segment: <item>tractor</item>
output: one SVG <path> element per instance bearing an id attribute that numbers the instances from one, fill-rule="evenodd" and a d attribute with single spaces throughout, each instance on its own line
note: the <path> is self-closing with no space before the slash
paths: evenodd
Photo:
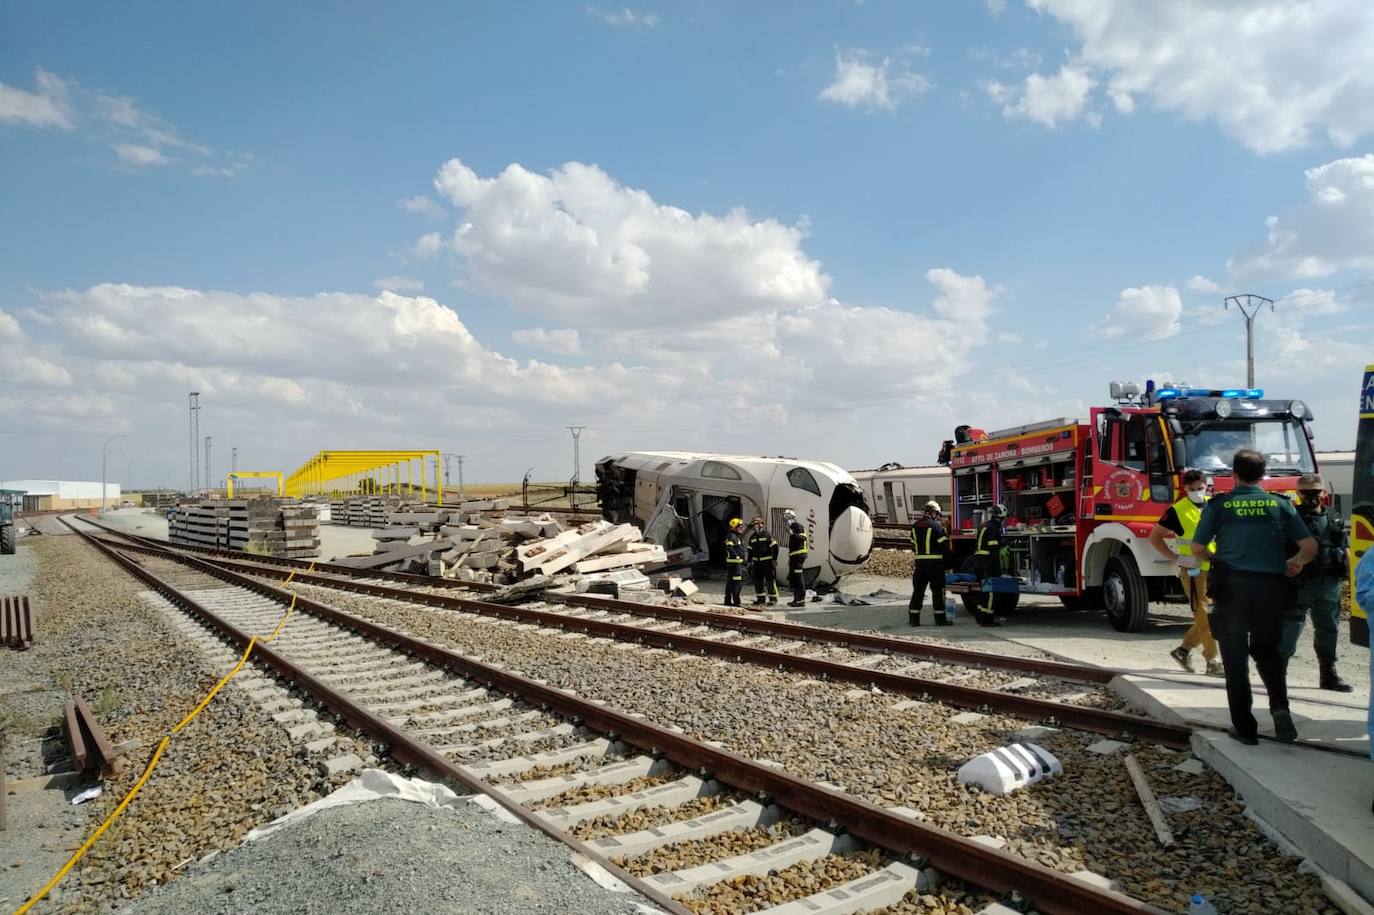
<path id="1" fill-rule="evenodd" d="M 16 553 L 16 539 L 17 535 L 14 517 L 14 496 L 7 491 L 0 491 L 0 554 L 10 555 Z M 22 493 L 18 497 L 22 499 Z"/>

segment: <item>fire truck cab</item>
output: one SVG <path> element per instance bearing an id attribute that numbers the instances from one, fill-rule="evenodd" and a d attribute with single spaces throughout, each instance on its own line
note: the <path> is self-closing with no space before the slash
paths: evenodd
<path id="1" fill-rule="evenodd" d="M 1183 599 L 1175 564 L 1159 555 L 1148 542 L 1149 531 L 1168 507 L 1182 495 L 1179 474 L 1192 467 L 1205 472 L 1211 493 L 1231 490 L 1231 460 L 1237 449 L 1254 448 L 1266 456 L 1269 474 L 1261 484 L 1270 491 L 1294 491 L 1298 475 L 1318 469 L 1307 424 L 1313 416 L 1301 400 L 1266 399 L 1262 390 L 1159 387 L 1148 381 L 1143 394 L 1135 383 L 1111 383 L 1113 405 L 1091 408 L 1087 422 L 1062 418 L 993 432 L 981 441 L 956 444 L 948 454 L 952 481 L 952 538 L 957 569 L 973 551 L 977 531 L 997 502 L 1007 507 L 1003 541 L 1003 572 L 1019 579 L 1021 592 L 1057 596 L 1069 608 L 1102 609 L 1117 631 L 1141 631 L 1151 600 Z M 1008 613 L 1020 599 L 1018 594 L 995 594 L 994 609 Z M 977 585 L 958 587 L 970 609 L 982 596 Z"/>

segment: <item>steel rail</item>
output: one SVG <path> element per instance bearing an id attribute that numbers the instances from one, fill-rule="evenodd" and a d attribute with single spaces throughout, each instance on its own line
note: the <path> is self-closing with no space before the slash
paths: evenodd
<path id="1" fill-rule="evenodd" d="M 274 587 L 243 575 L 286 578 L 303 583 L 460 612 L 468 612 L 551 628 L 577 631 L 679 651 L 749 663 L 773 669 L 783 669 L 840 682 L 877 686 L 887 692 L 942 700 L 959 707 L 973 709 L 991 708 L 1035 721 L 1049 721 L 1102 734 L 1116 735 L 1124 733 L 1180 750 L 1190 745 L 1191 729 L 1143 717 L 890 672 L 876 671 L 825 659 L 800 656 L 766 648 L 727 644 L 696 636 L 664 632 L 619 623 L 444 595 L 417 592 L 351 580 L 341 581 L 308 572 L 276 570 L 223 559 L 209 561 L 177 553 L 172 547 L 131 544 L 127 549 L 176 559 L 221 579 L 271 597 Z"/>
<path id="2" fill-rule="evenodd" d="M 827 644 L 860 648 L 917 658 L 968 664 L 1023 673 L 1033 673 L 1090 683 L 1107 684 L 1120 672 L 1111 669 L 1050 660 L 1022 658 L 867 633 L 844 631 L 750 615 L 734 615 L 683 607 L 659 606 L 592 595 L 545 593 L 530 598 L 556 603 L 619 611 L 634 615 Z M 468 582 L 400 572 L 379 572 L 329 563 L 314 563 L 315 572 L 357 579 L 373 579 L 429 588 L 451 588 L 457 590 L 496 591 L 497 586 L 479 582 Z M 312 564 L 307 560 L 262 556 L 245 552 L 181 544 L 131 534 L 97 522 L 90 522 L 120 537 L 156 547 L 206 554 L 229 560 L 304 570 Z"/>
<path id="3" fill-rule="evenodd" d="M 538 817 L 420 741 L 312 675 L 274 650 L 259 642 L 252 644 L 255 658 L 304 691 L 354 729 L 389 747 L 390 756 L 397 761 L 459 784 L 473 792 L 486 795 L 523 822 L 593 860 L 637 892 L 675 915 L 691 915 L 690 910 L 615 864 L 570 834 Z M 66 516 L 61 521 L 122 568 L 239 648 L 246 648 L 252 637 L 121 553 L 117 548 L 75 527 Z M 416 650 L 425 644 L 387 631 L 385 636 L 369 635 L 379 642 L 424 658 L 426 654 Z M 440 667 L 469 675 L 471 671 L 454 652 L 442 652 L 424 659 Z M 297 598 L 295 608 L 329 619 L 323 605 Z M 272 599 L 289 606 L 293 599 L 289 592 L 273 589 Z M 362 633 L 363 628 L 349 626 Z"/>
<path id="4" fill-rule="evenodd" d="M 294 600 L 296 608 L 391 647 L 485 683 L 492 688 L 545 708 L 685 768 L 703 770 L 730 787 L 769 796 L 794 813 L 844 829 L 847 833 L 890 851 L 918 856 L 943 873 L 983 889 L 1024 898 L 1046 913 L 1118 913 L 1134 915 L 1168 915 L 1161 909 L 1119 893 L 1104 890 L 1034 862 L 917 821 L 861 799 L 788 774 L 725 749 L 713 747 L 631 715 L 577 696 L 573 693 L 423 641 L 337 609 L 249 579 L 188 555 L 173 560 L 262 594 L 286 606 Z M 137 568 L 143 580 L 161 584 L 162 593 L 172 592 L 179 602 L 195 603 L 125 557 L 120 564 Z M 457 767 L 420 744 L 427 757 L 438 757 L 428 764 L 458 771 Z M 394 726 L 363 710 L 363 715 L 395 731 Z M 585 854 L 615 871 L 614 866 L 589 850 Z M 116 548 L 100 542 L 99 548 L 117 556 Z M 242 632 L 218 621 L 246 640 Z M 295 671 L 298 678 L 310 679 L 303 671 Z M 277 660 L 293 668 L 286 660 L 272 653 Z M 333 691 L 314 680 L 319 689 Z M 633 886 L 638 880 L 622 877 Z M 645 893 L 658 901 L 658 893 Z"/>

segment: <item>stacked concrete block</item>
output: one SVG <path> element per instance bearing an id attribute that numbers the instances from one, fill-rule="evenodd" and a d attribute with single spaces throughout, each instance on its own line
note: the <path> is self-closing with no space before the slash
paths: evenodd
<path id="1" fill-rule="evenodd" d="M 169 539 L 171 543 L 236 550 L 289 558 L 313 558 L 319 555 L 318 519 L 316 507 L 277 499 L 212 501 L 179 505 L 169 521 Z"/>

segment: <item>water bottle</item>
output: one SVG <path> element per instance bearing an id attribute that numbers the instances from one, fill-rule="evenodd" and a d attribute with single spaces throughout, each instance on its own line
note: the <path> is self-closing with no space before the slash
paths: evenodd
<path id="1" fill-rule="evenodd" d="M 1200 894 L 1194 894 L 1186 911 L 1187 915 L 1217 915 L 1217 911 L 1210 901 Z"/>
<path id="2" fill-rule="evenodd" d="M 956 613 L 956 604 L 953 596 L 946 597 L 945 612 L 946 620 L 952 623 L 954 621 Z"/>

